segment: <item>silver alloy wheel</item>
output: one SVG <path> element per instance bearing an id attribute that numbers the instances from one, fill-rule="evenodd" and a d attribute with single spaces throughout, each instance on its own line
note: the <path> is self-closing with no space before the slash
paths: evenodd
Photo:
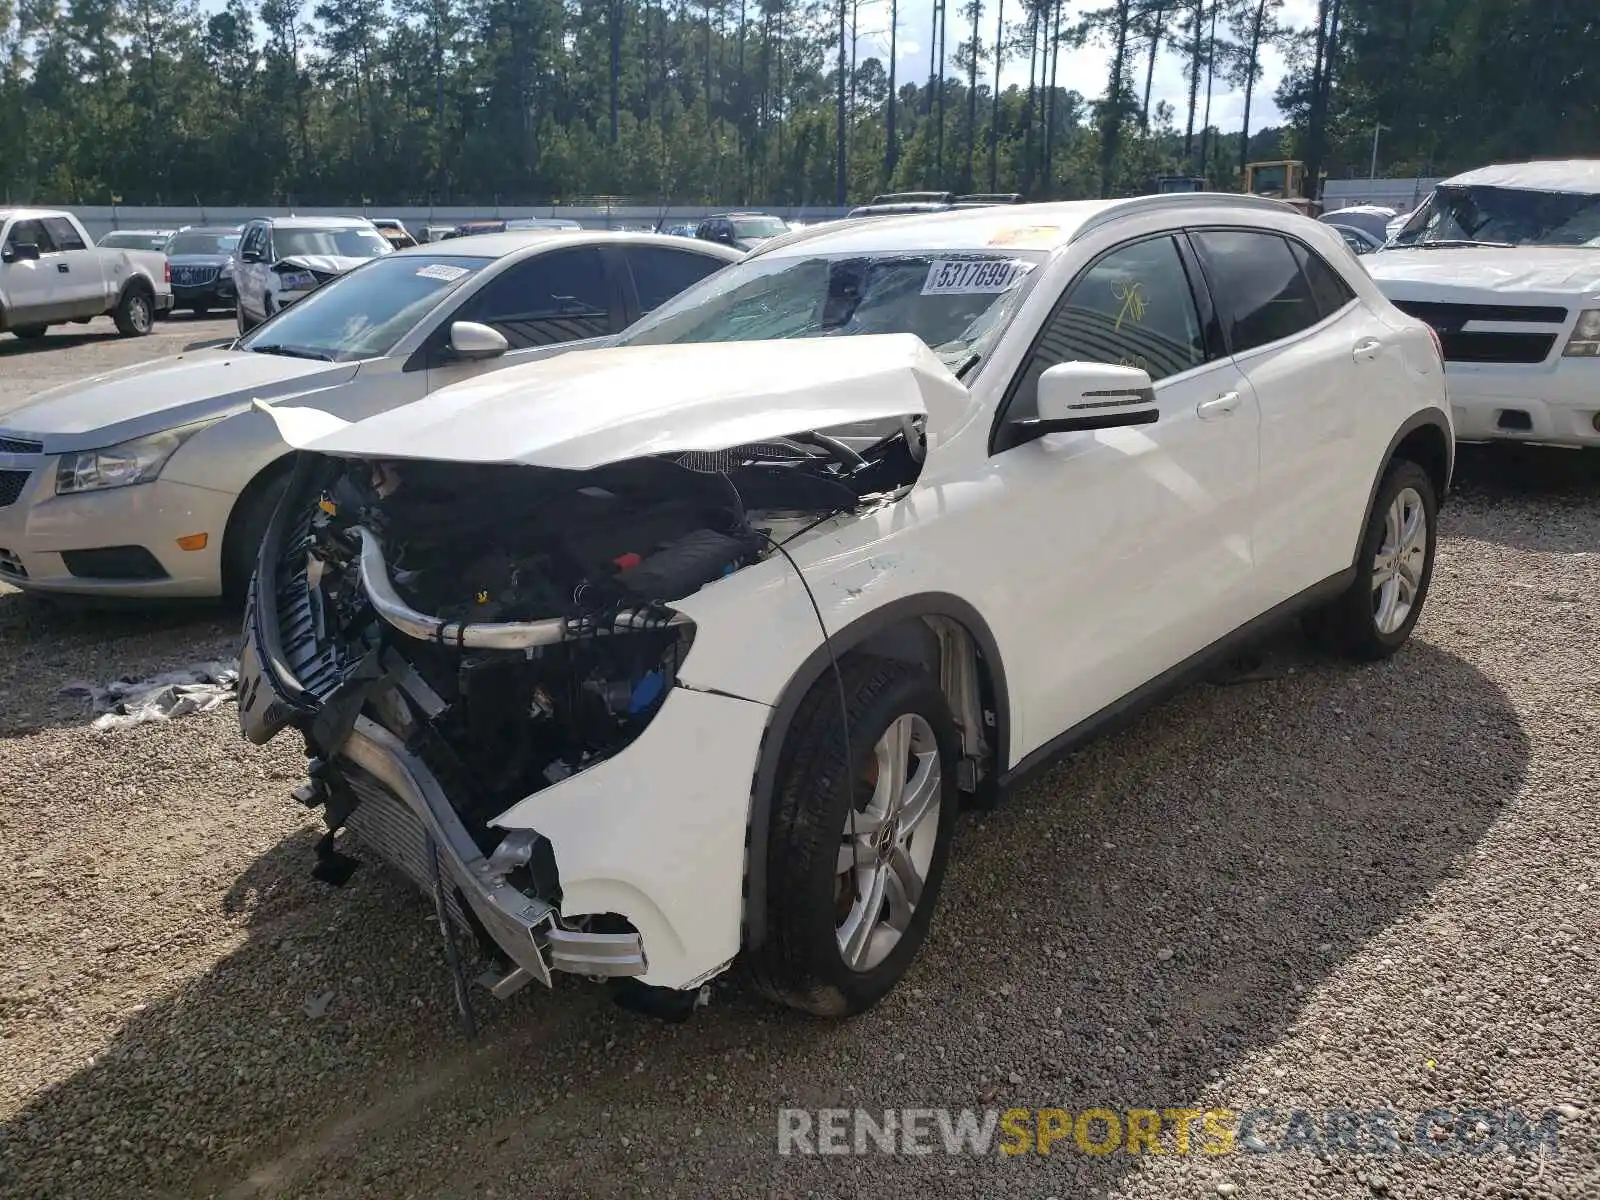
<path id="1" fill-rule="evenodd" d="M 1404 625 L 1417 601 L 1427 554 L 1429 534 L 1426 509 L 1419 493 L 1408 486 L 1396 495 L 1385 517 L 1384 535 L 1373 564 L 1372 583 L 1374 624 L 1381 635 L 1391 635 Z"/>
<path id="2" fill-rule="evenodd" d="M 151 308 L 149 303 L 142 294 L 135 294 L 129 298 L 128 307 L 128 315 L 129 321 L 133 328 L 141 333 L 148 332 L 152 325 Z"/>
<path id="3" fill-rule="evenodd" d="M 943 803 L 942 771 L 937 742 L 930 724 L 918 714 L 897 716 L 876 743 L 874 791 L 864 810 L 847 813 L 835 870 L 841 896 L 851 901 L 848 911 L 835 930 L 844 964 L 857 971 L 868 971 L 883 961 L 908 929 L 932 862 Z"/>

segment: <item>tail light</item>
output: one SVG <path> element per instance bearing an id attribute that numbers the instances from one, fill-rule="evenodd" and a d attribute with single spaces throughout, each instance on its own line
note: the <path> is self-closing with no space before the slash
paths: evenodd
<path id="1" fill-rule="evenodd" d="M 1432 342 L 1442 370 L 1444 369 L 1445 359 L 1441 339 L 1436 329 L 1431 325 L 1427 325 L 1426 328 Z"/>
<path id="2" fill-rule="evenodd" d="M 170 285 L 172 278 L 172 272 L 170 260 L 167 260 L 164 264 L 164 283 Z"/>

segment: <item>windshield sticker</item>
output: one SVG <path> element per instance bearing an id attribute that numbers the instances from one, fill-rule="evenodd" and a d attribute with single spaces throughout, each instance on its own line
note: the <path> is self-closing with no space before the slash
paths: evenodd
<path id="1" fill-rule="evenodd" d="M 453 282 L 468 274 L 468 269 L 458 266 L 446 264 L 432 264 L 415 271 L 416 277 L 447 282 Z"/>
<path id="2" fill-rule="evenodd" d="M 984 260 L 936 260 L 931 264 L 922 289 L 921 295 L 984 294 L 997 294 L 1006 291 L 1021 279 L 1031 268 L 1031 263 L 1007 259 L 988 259 Z"/>
<path id="3" fill-rule="evenodd" d="M 1061 242 L 1061 230 L 1059 226 L 1035 226 L 1007 227 L 994 234 L 987 243 L 992 246 L 1005 246 L 1021 248 L 1052 249 Z"/>

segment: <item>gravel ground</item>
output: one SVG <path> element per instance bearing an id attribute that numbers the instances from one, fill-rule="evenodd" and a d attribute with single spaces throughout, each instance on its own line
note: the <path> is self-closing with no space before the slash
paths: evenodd
<path id="1" fill-rule="evenodd" d="M 230 650 L 237 618 L 208 609 L 91 612 L 0 596 L 0 1195 L 74 1197 L 854 1196 L 1401 1197 L 1600 1196 L 1597 868 L 1600 518 L 1594 461 L 1573 455 L 1465 453 L 1428 608 L 1413 644 L 1390 663 L 1358 669 L 1318 660 L 1292 637 L 1273 643 L 1253 679 L 1197 687 L 1056 769 L 995 814 L 964 821 L 933 934 L 908 981 L 871 1015 L 830 1025 L 771 1009 L 734 982 L 688 1025 L 663 1025 L 624 1013 L 581 982 L 480 1005 L 480 1039 L 459 1038 L 429 906 L 378 871 L 362 870 L 341 894 L 308 879 L 315 826 L 289 798 L 301 761 L 288 738 L 260 751 L 239 741 L 230 710 L 122 733 L 93 734 L 80 703 L 55 696 L 64 681 L 146 673 Z M 1292 1109 L 1387 1108 L 1410 1115 L 1440 1106 L 1561 1112 L 1559 1153 L 1243 1154 L 1086 1155 L 1065 1141 L 1050 1156 L 782 1158 L 775 1151 L 778 1107 L 1274 1108 L 1266 1140 L 1281 1138 Z M 0 338 L 0 400 L 173 347 L 182 320 L 142 343 L 58 338 L 24 352 Z"/>

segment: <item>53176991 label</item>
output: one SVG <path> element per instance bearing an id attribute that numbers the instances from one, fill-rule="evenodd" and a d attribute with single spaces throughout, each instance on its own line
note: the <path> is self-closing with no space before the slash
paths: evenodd
<path id="1" fill-rule="evenodd" d="M 1033 264 L 1015 259 L 965 259 L 961 260 L 936 260 L 931 263 L 921 294 L 928 295 L 971 294 L 992 294 L 1004 292 L 1024 276 Z"/>

